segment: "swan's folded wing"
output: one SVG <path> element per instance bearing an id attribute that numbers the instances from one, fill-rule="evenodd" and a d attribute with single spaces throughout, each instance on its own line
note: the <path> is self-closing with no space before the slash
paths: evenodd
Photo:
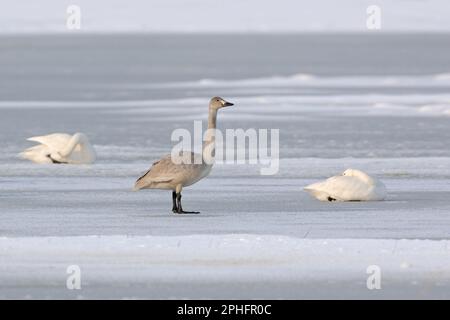
<path id="1" fill-rule="evenodd" d="M 358 201 L 367 200 L 370 193 L 372 189 L 368 184 L 356 177 L 348 176 L 342 176 L 337 182 L 334 187 L 336 197 L 340 200 L 345 201 Z"/>
<path id="2" fill-rule="evenodd" d="M 338 188 L 342 185 L 342 179 L 340 178 L 346 178 L 342 176 L 334 176 L 323 181 L 317 182 L 307 186 L 304 189 L 308 191 L 310 190 L 323 191 L 330 192 Z"/>
<path id="3" fill-rule="evenodd" d="M 135 191 L 142 189 L 156 183 L 161 183 L 168 182 L 172 181 L 174 177 L 172 165 L 173 167 L 174 165 L 171 160 L 170 155 L 168 155 L 160 160 L 153 163 L 151 168 L 147 172 L 137 179 L 134 188 Z"/>
<path id="4" fill-rule="evenodd" d="M 137 180 L 134 189 L 134 191 L 145 188 L 156 188 L 161 187 L 166 188 L 168 183 L 173 183 L 173 181 L 192 180 L 199 174 L 198 169 L 201 164 L 195 163 L 202 161 L 202 156 L 191 152 L 183 152 L 181 159 L 189 160 L 189 163 L 174 163 L 172 160 L 171 155 L 168 155 L 153 164 L 151 168 L 142 176 Z"/>
<path id="5" fill-rule="evenodd" d="M 367 195 L 367 186 L 357 178 L 348 176 L 335 176 L 321 182 L 315 183 L 304 188 L 306 192 L 307 191 L 319 200 L 324 201 L 328 200 L 328 197 L 340 201 L 344 201 L 359 200 L 364 199 Z"/>
<path id="6" fill-rule="evenodd" d="M 61 133 L 54 133 L 56 134 L 52 134 L 43 136 L 37 136 L 31 137 L 26 140 L 36 142 L 48 146 L 50 149 L 58 151 L 58 150 L 62 150 L 67 144 L 71 137 L 70 135 Z"/>

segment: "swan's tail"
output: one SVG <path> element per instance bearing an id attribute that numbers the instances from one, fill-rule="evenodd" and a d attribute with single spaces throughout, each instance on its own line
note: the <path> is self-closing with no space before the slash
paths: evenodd
<path id="1" fill-rule="evenodd" d="M 29 153 L 28 155 L 27 150 L 26 150 L 22 152 L 18 154 L 17 153 L 17 157 L 20 159 L 27 160 L 29 159 Z"/>
<path id="2" fill-rule="evenodd" d="M 51 159 L 47 157 L 47 150 L 46 146 L 42 145 L 38 145 L 31 147 L 18 154 L 19 159 L 29 160 L 36 163 L 51 163 Z"/>
<path id="3" fill-rule="evenodd" d="M 145 183 L 141 181 L 136 181 L 135 185 L 133 186 L 132 191 L 134 191 L 135 192 L 145 188 L 148 187 L 148 183 Z"/>
<path id="4" fill-rule="evenodd" d="M 142 189 L 147 185 L 147 181 L 144 179 L 150 171 L 149 169 L 147 172 L 137 179 L 133 188 L 132 191 L 138 191 Z"/>
<path id="5" fill-rule="evenodd" d="M 322 183 L 320 182 L 316 182 L 318 183 L 314 183 L 303 188 L 303 190 L 307 192 L 312 196 L 321 201 L 330 201 L 330 195 L 326 192 L 322 190 Z"/>
<path id="6" fill-rule="evenodd" d="M 132 190 L 133 191 L 138 191 L 142 189 L 147 186 L 147 182 L 142 179 L 142 177 L 140 178 L 136 181 L 134 186 Z"/>
<path id="7" fill-rule="evenodd" d="M 304 187 L 303 190 L 310 192 L 313 191 L 317 190 L 319 186 L 320 182 L 318 183 L 314 183 Z"/>

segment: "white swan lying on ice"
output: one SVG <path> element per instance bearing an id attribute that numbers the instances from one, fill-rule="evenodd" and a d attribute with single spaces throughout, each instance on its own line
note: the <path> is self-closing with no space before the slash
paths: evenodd
<path id="1" fill-rule="evenodd" d="M 340 175 L 331 177 L 326 180 L 312 184 L 303 189 L 308 192 L 320 201 L 375 201 L 384 200 L 387 194 L 385 186 L 383 183 L 363 172 L 355 169 L 348 169 Z"/>
<path id="2" fill-rule="evenodd" d="M 82 133 L 77 133 L 73 135 L 62 133 L 56 133 L 43 136 L 39 136 L 28 138 L 27 140 L 40 143 L 38 145 L 28 148 L 20 154 L 21 157 L 36 163 L 54 163 L 77 164 L 88 164 L 93 163 L 96 159 L 96 154 L 86 135 Z"/>

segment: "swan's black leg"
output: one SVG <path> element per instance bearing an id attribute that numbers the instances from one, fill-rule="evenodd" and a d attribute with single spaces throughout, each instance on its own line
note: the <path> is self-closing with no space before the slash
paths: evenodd
<path id="1" fill-rule="evenodd" d="M 173 206 L 172 210 L 175 214 L 176 213 L 178 212 L 177 199 L 177 195 L 175 191 L 173 191 L 172 194 Z"/>
<path id="2" fill-rule="evenodd" d="M 179 194 L 176 194 L 177 206 L 177 213 L 182 214 L 197 214 L 201 212 L 189 211 L 185 211 L 182 209 L 181 200 L 181 193 L 177 193 Z"/>

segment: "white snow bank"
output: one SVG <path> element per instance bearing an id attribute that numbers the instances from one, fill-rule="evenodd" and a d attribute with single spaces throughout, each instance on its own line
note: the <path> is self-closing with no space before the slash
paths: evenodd
<path id="1" fill-rule="evenodd" d="M 333 280 L 355 285 L 361 290 L 366 290 L 367 267 L 376 264 L 381 270 L 383 288 L 388 291 L 390 285 L 426 284 L 429 289 L 450 285 L 450 240 L 433 241 L 426 240 L 316 239 L 312 240 L 273 235 L 234 234 L 230 235 L 154 236 L 99 236 L 20 238 L 0 238 L 0 280 L 2 284 L 0 295 L 7 297 L 10 288 L 49 287 L 65 289 L 66 268 L 70 265 L 77 265 L 81 268 L 82 284 L 87 292 L 96 287 L 115 287 L 147 284 L 150 288 L 153 282 L 175 285 L 188 282 L 192 285 L 201 283 L 234 282 L 275 284 L 288 281 L 292 286 L 316 282 L 327 287 Z"/>

